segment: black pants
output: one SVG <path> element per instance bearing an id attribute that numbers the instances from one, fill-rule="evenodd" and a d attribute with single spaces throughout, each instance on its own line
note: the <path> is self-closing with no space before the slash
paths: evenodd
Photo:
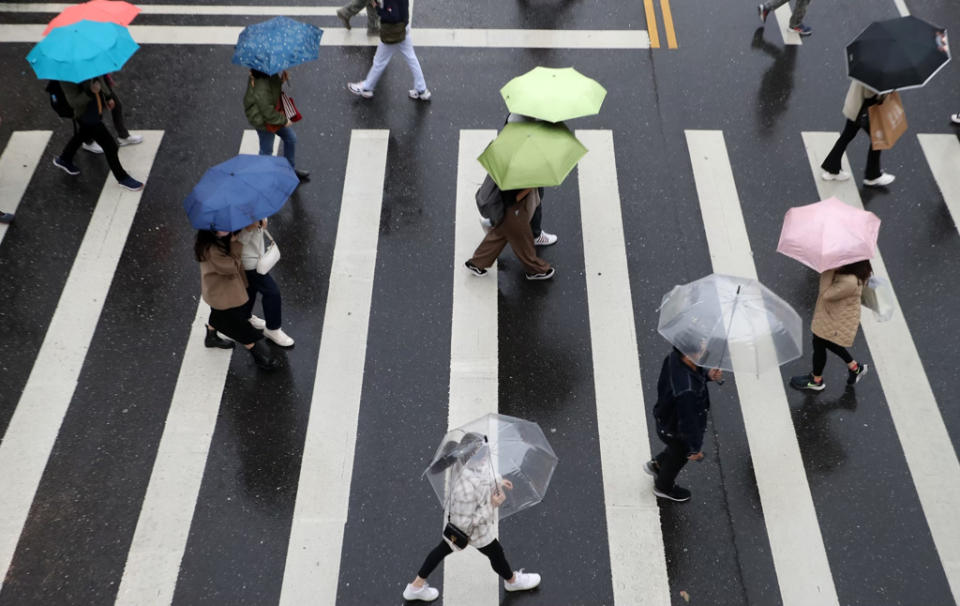
<path id="1" fill-rule="evenodd" d="M 829 350 L 840 357 L 844 362 L 848 364 L 853 361 L 853 357 L 849 353 L 844 347 L 813 334 L 813 375 L 817 376 L 821 376 L 825 367 L 826 361 L 826 350 Z"/>
<path id="2" fill-rule="evenodd" d="M 672 437 L 668 437 L 658 432 L 660 438 L 667 447 L 653 458 L 658 463 L 659 469 L 655 482 L 655 486 L 659 491 L 669 492 L 673 487 L 677 476 L 687 462 L 688 448 L 681 440 Z"/>
<path id="3" fill-rule="evenodd" d="M 111 111 L 111 115 L 118 137 L 125 139 L 131 135 L 125 126 L 121 105 L 119 98 L 114 95 L 112 98 L 114 102 L 114 107 Z M 92 137 L 84 140 L 84 143 L 90 144 L 93 139 Z"/>
<path id="4" fill-rule="evenodd" d="M 129 177 L 120 163 L 118 156 L 118 146 L 101 121 L 95 124 L 80 124 L 78 130 L 68 142 L 61 155 L 63 161 L 72 162 L 74 156 L 83 142 L 93 139 L 103 148 L 105 156 L 112 172 L 117 181 L 121 181 Z"/>
<path id="5" fill-rule="evenodd" d="M 496 573 L 506 580 L 512 579 L 514 573 L 506 559 L 503 549 L 498 540 L 494 539 L 490 544 L 478 549 L 483 554 L 489 559 L 491 566 Z M 418 577 L 426 579 L 445 557 L 454 551 L 445 541 L 441 539 L 440 543 L 429 553 L 418 572 Z"/>
<path id="6" fill-rule="evenodd" d="M 848 145 L 856 136 L 859 130 L 863 129 L 869 138 L 869 132 L 868 121 L 861 115 L 857 122 L 847 120 L 845 127 L 841 134 L 821 166 L 823 170 L 835 174 L 839 173 L 841 169 L 841 159 Z M 869 179 L 877 179 L 882 173 L 880 166 L 880 150 L 874 150 L 869 145 L 864 178 Z"/>
<path id="7" fill-rule="evenodd" d="M 249 299 L 246 305 L 248 316 L 252 313 L 258 292 L 261 296 L 263 311 L 267 330 L 276 330 L 281 328 L 282 321 L 281 314 L 281 296 L 277 284 L 269 274 L 263 275 L 254 270 L 246 270 L 246 275 L 248 282 L 247 292 Z"/>

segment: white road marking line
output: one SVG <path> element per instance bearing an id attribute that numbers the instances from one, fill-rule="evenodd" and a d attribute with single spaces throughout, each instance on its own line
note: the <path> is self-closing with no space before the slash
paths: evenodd
<path id="1" fill-rule="evenodd" d="M 906 16 L 910 15 L 910 11 L 906 5 L 904 0 L 894 0 L 894 3 L 897 9 L 900 16 Z"/>
<path id="2" fill-rule="evenodd" d="M 199 5 L 153 4 L 137 3 L 143 15 L 151 14 L 160 15 L 203 15 L 238 16 L 332 16 L 336 14 L 337 6 L 264 6 L 242 5 Z M 73 4 L 55 3 L 12 3 L 8 4 L 0 4 L 0 13 L 59 13 Z"/>
<path id="3" fill-rule="evenodd" d="M 15 131 L 11 136 L 0 158 L 0 212 L 15 213 L 52 134 L 52 131 Z M 7 224 L 0 224 L 0 242 L 1 244 L 9 227 Z"/>
<path id="4" fill-rule="evenodd" d="M 917 134 L 918 139 L 932 173 L 948 208 L 956 228 L 960 229 L 960 173 L 957 169 L 960 165 L 960 142 L 954 134 Z"/>
<path id="5" fill-rule="evenodd" d="M 365 360 L 389 136 L 389 130 L 352 130 L 314 386 L 280 600 L 280 605 L 336 604 L 345 523 L 347 519 Z"/>
<path id="6" fill-rule="evenodd" d="M 417 28 L 411 33 L 416 47 L 548 48 L 577 49 L 649 49 L 648 33 L 643 30 L 547 30 L 525 29 L 449 29 Z M 154 26 L 134 25 L 129 27 L 132 37 L 140 44 L 170 44 L 235 45 L 243 26 L 182 26 L 160 25 Z M 320 46 L 376 46 L 379 42 L 378 36 L 368 36 L 363 28 L 351 29 L 331 28 L 324 31 Z M 0 29 L 0 42 L 39 42 L 45 25 L 1 24 Z"/>
<path id="7" fill-rule="evenodd" d="M 789 28 L 789 22 L 792 16 L 792 12 L 788 2 L 775 10 L 774 14 L 785 45 L 802 45 L 801 36 Z"/>
<path id="8" fill-rule="evenodd" d="M 181 365 L 177 382 L 120 584 L 115 604 L 119 606 L 170 605 L 172 601 L 214 431 L 231 358 L 231 351 L 206 348 L 203 343 L 210 307 L 200 298 Z M 258 149 L 258 140 L 255 130 L 246 130 L 243 135 L 239 153 L 256 154 Z"/>
<path id="9" fill-rule="evenodd" d="M 497 264 L 492 265 L 485 276 L 475 276 L 463 266 L 484 236 L 475 201 L 475 193 L 485 176 L 485 171 L 476 159 L 498 132 L 494 130 L 461 130 L 459 142 L 453 270 L 453 302 L 451 332 L 448 427 L 452 429 L 489 413 L 498 413 L 498 333 Z M 493 606 L 499 603 L 499 577 L 492 573 L 488 559 L 475 549 L 469 548 L 445 558 L 443 566 L 443 597 L 445 603 L 467 606 Z M 437 521 L 439 530 L 444 522 L 439 514 Z"/>
<path id="10" fill-rule="evenodd" d="M 670 593 L 658 505 L 644 474 L 637 467 L 651 457 L 649 440 L 636 438 L 648 435 L 639 361 L 612 132 L 608 130 L 576 130 L 576 137 L 590 150 L 579 163 L 578 176 L 594 377 L 608 539 L 615 604 L 639 606 L 657 606 L 670 603 Z"/>
<path id="11" fill-rule="evenodd" d="M 33 500 L 77 384 L 79 376 L 142 194 L 121 189 L 111 174 L 107 179 L 69 274 L 35 362 L 0 446 L 0 542 L 0 587 L 12 560 Z M 143 144 L 124 148 L 121 154 L 124 166 L 133 176 L 143 179 L 148 176 L 161 142 L 163 131 L 137 131 L 144 136 Z"/>
<path id="12" fill-rule="evenodd" d="M 878 323 L 869 312 L 862 314 L 861 323 L 880 382 L 922 507 L 955 601 L 960 605 L 960 518 L 956 515 L 960 506 L 960 462 L 949 436 L 910 331 L 898 303 L 893 316 L 888 322 Z M 820 180 L 820 165 L 839 135 L 834 132 L 802 132 L 813 176 L 821 198 L 835 196 L 854 207 L 863 209 L 855 178 L 842 182 Z M 875 275 L 889 279 L 880 250 L 871 261 Z M 849 172 L 850 167 L 845 154 L 842 167 Z"/>
<path id="13" fill-rule="evenodd" d="M 789 409 L 779 368 L 773 368 L 758 375 L 750 372 L 734 372 L 766 527 L 784 606 L 816 605 L 823 606 L 839 604 Z M 757 279 L 756 270 L 722 131 L 685 130 L 713 268 L 715 272 Z"/>

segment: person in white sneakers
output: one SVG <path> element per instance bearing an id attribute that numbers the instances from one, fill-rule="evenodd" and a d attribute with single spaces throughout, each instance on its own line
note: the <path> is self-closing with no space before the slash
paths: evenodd
<path id="1" fill-rule="evenodd" d="M 422 70 L 411 41 L 409 22 L 409 0 L 378 0 L 377 5 L 380 18 L 380 40 L 371 66 L 364 81 L 347 83 L 347 88 L 350 92 L 363 98 L 372 98 L 379 79 L 394 55 L 398 52 L 402 54 L 407 63 L 413 77 L 413 88 L 408 91 L 408 96 L 414 100 L 429 101 L 432 95 L 427 87 Z"/>
<path id="2" fill-rule="evenodd" d="M 509 592 L 533 589 L 540 584 L 541 578 L 539 574 L 512 570 L 505 556 L 503 548 L 495 535 L 496 510 L 507 498 L 503 491 L 512 489 L 512 483 L 505 479 L 499 480 L 495 477 L 489 458 L 489 450 L 481 434 L 469 433 L 458 443 L 450 441 L 448 451 L 455 454 L 437 461 L 432 471 L 439 473 L 448 467 L 456 465 L 450 475 L 455 478 L 448 497 L 446 519 L 469 537 L 468 544 L 476 548 L 489 559 L 491 566 L 504 580 L 504 589 Z M 445 535 L 440 543 L 428 554 L 413 581 L 407 584 L 403 594 L 405 600 L 433 601 L 439 597 L 440 592 L 428 584 L 426 579 L 439 563 L 456 549 Z"/>
<path id="3" fill-rule="evenodd" d="M 258 264 L 266 249 L 265 238 L 267 219 L 265 218 L 248 226 L 239 232 L 238 241 L 243 245 L 241 257 L 247 280 L 247 288 L 248 300 L 245 307 L 249 313 L 249 322 L 255 329 L 263 331 L 263 335 L 278 345 L 285 348 L 293 347 L 296 342 L 281 329 L 281 313 L 282 303 L 279 288 L 267 269 L 262 275 L 258 270 Z M 252 312 L 258 292 L 261 296 L 261 302 L 265 320 L 255 316 Z"/>
<path id="4" fill-rule="evenodd" d="M 111 74 L 106 74 L 96 79 L 100 82 L 101 91 L 110 111 L 114 126 L 117 132 L 117 143 L 120 147 L 142 143 L 143 139 L 141 135 L 132 134 L 127 130 L 123 117 L 121 101 L 114 91 L 115 83 Z M 97 154 L 104 154 L 103 148 L 91 136 L 82 143 L 82 148 L 86 151 Z"/>
<path id="5" fill-rule="evenodd" d="M 851 175 L 841 169 L 841 160 L 846 148 L 861 129 L 869 136 L 870 132 L 868 108 L 872 105 L 882 103 L 885 96 L 877 94 L 856 81 L 852 81 L 846 96 L 842 112 L 846 119 L 845 127 L 830 152 L 821 165 L 822 170 L 821 179 L 826 180 L 846 181 Z M 863 183 L 865 186 L 882 187 L 891 184 L 895 179 L 894 175 L 882 171 L 880 167 L 880 150 L 875 150 L 869 145 Z"/>

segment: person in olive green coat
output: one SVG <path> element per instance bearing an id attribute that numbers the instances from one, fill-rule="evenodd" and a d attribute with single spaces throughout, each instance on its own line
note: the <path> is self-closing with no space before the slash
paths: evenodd
<path id="1" fill-rule="evenodd" d="M 246 116 L 251 126 L 256 129 L 259 139 L 259 155 L 272 155 L 274 136 L 279 136 L 283 142 L 283 153 L 301 181 L 309 179 L 309 172 L 297 169 L 295 162 L 296 136 L 291 123 L 281 109 L 278 109 L 283 83 L 289 80 L 286 70 L 272 76 L 251 68 L 248 86 L 244 98 L 244 107 Z"/>

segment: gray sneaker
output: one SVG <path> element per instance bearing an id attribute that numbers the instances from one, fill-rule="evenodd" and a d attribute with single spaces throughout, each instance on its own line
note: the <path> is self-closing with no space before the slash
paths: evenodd
<path id="1" fill-rule="evenodd" d="M 336 15 L 340 20 L 344 26 L 347 30 L 352 30 L 349 17 L 345 13 L 342 8 L 336 11 Z"/>
<path id="2" fill-rule="evenodd" d="M 428 101 L 431 99 L 432 95 L 428 88 L 422 91 L 418 91 L 414 89 L 408 91 L 408 96 L 412 99 L 424 101 Z"/>

